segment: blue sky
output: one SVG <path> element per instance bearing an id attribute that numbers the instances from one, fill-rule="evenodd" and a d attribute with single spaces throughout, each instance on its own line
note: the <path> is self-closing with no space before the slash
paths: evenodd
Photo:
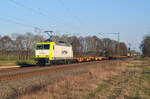
<path id="1" fill-rule="evenodd" d="M 0 31 L 1 35 L 7 35 L 5 34 L 11 35 L 12 33 L 16 33 L 35 32 L 33 27 L 38 27 L 43 29 L 44 30 L 52 30 L 57 32 L 58 33 L 67 33 L 74 34 L 79 33 L 82 35 L 98 35 L 98 33 L 102 32 L 107 33 L 116 32 L 120 32 L 121 34 L 121 41 L 126 42 L 126 44 L 131 43 L 133 47 L 131 48 L 136 48 L 136 50 L 140 50 L 138 48 L 140 43 L 143 38 L 144 35 L 150 32 L 150 5 L 149 7 L 150 1 L 148 0 L 1 0 L 0 5 Z M 109 37 L 113 39 L 117 39 L 115 35 L 108 35 L 104 34 L 106 35 L 100 35 L 98 36 L 102 38 L 105 37 Z M 11 1 L 15 1 L 18 3 L 13 2 Z"/>

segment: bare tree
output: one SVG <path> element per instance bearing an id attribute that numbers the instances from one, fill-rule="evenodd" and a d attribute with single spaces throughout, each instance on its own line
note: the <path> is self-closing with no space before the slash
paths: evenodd
<path id="1" fill-rule="evenodd" d="M 144 56 L 146 56 L 150 57 L 150 34 L 148 35 L 146 35 L 141 43 L 140 47 L 142 51 Z"/>
<path id="2" fill-rule="evenodd" d="M 117 41 L 109 39 L 110 38 L 107 38 L 103 39 L 103 42 L 106 54 L 108 54 L 105 56 L 116 56 L 118 53 L 118 44 L 120 48 L 119 47 L 119 52 L 120 54 L 118 55 L 124 55 L 122 56 L 127 55 L 127 47 L 125 43 L 121 42 L 121 43 Z"/>
<path id="3" fill-rule="evenodd" d="M 80 37 L 79 39 L 81 43 L 83 46 L 83 52 L 87 54 L 86 56 L 92 56 L 90 55 L 95 56 L 101 56 L 101 54 L 103 51 L 103 44 L 101 40 L 102 39 L 100 39 L 96 36 L 94 36 L 90 37 L 92 36 L 89 36 L 85 37 Z"/>
<path id="4" fill-rule="evenodd" d="M 118 45 L 120 45 L 120 51 L 119 51 L 121 56 L 126 56 L 128 51 L 127 48 L 126 44 L 122 42 Z"/>
<path id="5" fill-rule="evenodd" d="M 7 35 L 5 36 L 0 39 L 1 53 L 2 56 L 7 56 L 9 59 L 9 55 L 12 50 L 14 47 L 14 43 L 12 39 L 8 36 Z"/>
<path id="6" fill-rule="evenodd" d="M 20 34 L 13 34 L 13 36 L 15 43 L 15 47 L 16 55 L 17 55 L 19 60 L 24 59 L 24 49 L 25 51 L 24 46 L 24 42 L 23 42 L 25 38 L 24 35 Z"/>
<path id="7" fill-rule="evenodd" d="M 108 38 L 104 38 L 103 41 L 105 52 L 106 56 L 113 56 L 113 49 L 112 45 L 113 41 L 112 40 Z"/>
<path id="8" fill-rule="evenodd" d="M 36 42 L 40 42 L 45 40 L 44 37 L 38 35 L 34 35 L 33 33 L 28 32 L 25 34 L 13 34 L 13 38 L 15 39 L 15 44 L 16 50 L 18 54 L 17 55 L 19 56 L 19 60 L 24 59 L 30 59 L 30 55 L 31 56 L 35 55 L 32 53 L 34 53 L 35 45 Z"/>
<path id="9" fill-rule="evenodd" d="M 79 40 L 76 36 L 72 36 L 74 37 L 69 37 L 69 41 L 71 44 L 73 48 L 74 55 L 77 56 L 82 55 L 82 51 L 83 47 Z"/>

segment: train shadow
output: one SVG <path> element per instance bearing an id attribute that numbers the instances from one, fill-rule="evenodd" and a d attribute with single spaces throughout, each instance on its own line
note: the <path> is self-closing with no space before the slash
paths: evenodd
<path id="1" fill-rule="evenodd" d="M 20 68 L 35 67 L 39 67 L 52 66 L 52 64 L 32 64 L 28 63 L 24 62 L 26 63 L 19 63 L 16 65 L 20 66 Z"/>
<path id="2" fill-rule="evenodd" d="M 30 67 L 34 67 L 38 65 L 34 64 L 21 63 L 16 64 L 20 66 L 20 68 Z"/>

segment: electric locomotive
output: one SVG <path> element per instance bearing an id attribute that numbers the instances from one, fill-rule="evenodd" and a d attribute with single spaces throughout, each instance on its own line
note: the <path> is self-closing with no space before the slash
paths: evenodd
<path id="1" fill-rule="evenodd" d="M 63 62 L 68 63 L 73 61 L 73 53 L 72 46 L 69 44 L 62 42 L 39 42 L 37 43 L 36 44 L 35 56 L 35 60 L 36 60 L 38 64 L 42 64 L 43 65 L 47 63 L 51 63 L 54 64 L 59 62 L 60 64 L 61 62 L 63 63 L 65 63 Z"/>

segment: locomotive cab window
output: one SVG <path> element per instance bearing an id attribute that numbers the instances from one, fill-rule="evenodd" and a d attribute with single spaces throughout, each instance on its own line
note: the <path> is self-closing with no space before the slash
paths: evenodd
<path id="1" fill-rule="evenodd" d="M 41 45 L 37 45 L 36 49 L 39 50 L 43 49 L 43 46 Z"/>
<path id="2" fill-rule="evenodd" d="M 37 45 L 36 49 L 39 50 L 49 49 L 49 46 L 51 45 L 47 44 L 41 45 L 43 44 L 39 45 Z"/>
<path id="3" fill-rule="evenodd" d="M 47 44 L 46 45 L 45 44 L 43 49 L 49 49 L 49 46 L 51 45 Z"/>

